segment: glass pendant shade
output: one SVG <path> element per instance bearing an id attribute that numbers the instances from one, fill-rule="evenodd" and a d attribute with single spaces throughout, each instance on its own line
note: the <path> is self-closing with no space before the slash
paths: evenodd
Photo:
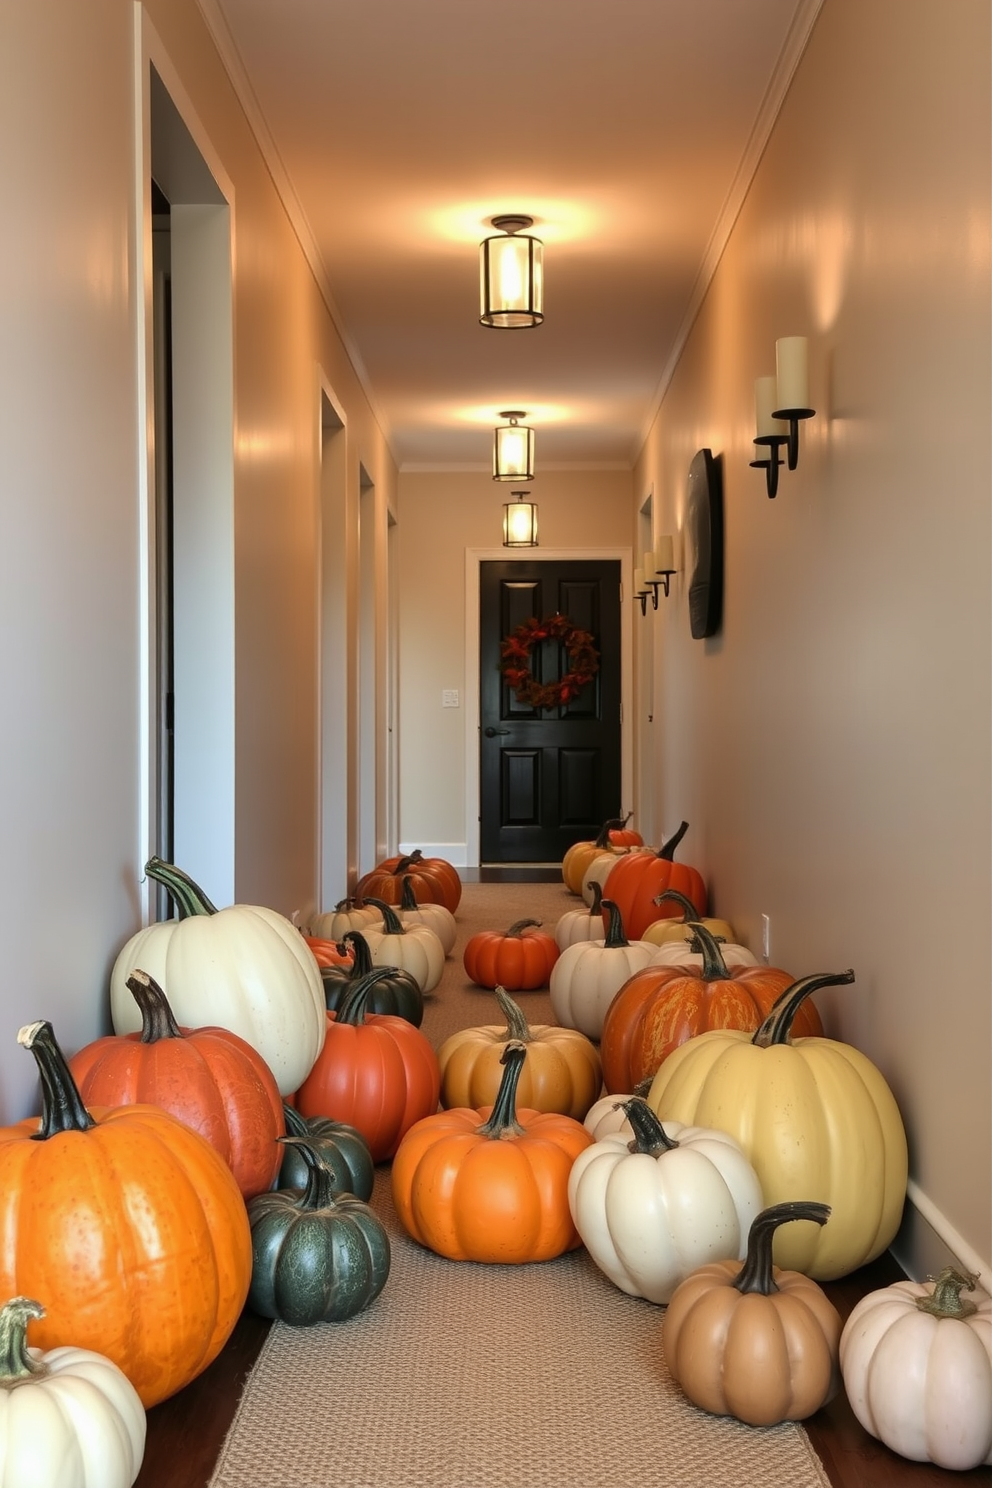
<path id="1" fill-rule="evenodd" d="M 493 480 L 532 480 L 534 476 L 534 432 L 532 428 L 521 425 L 516 421 L 524 416 L 522 412 L 504 412 L 499 416 L 510 421 L 494 429 Z"/>
<path id="2" fill-rule="evenodd" d="M 538 545 L 538 509 L 536 504 L 519 500 L 504 504 L 503 535 L 503 545 L 509 547 L 529 547 Z M 513 492 L 514 497 L 527 496 L 528 492 Z"/>
<path id="3" fill-rule="evenodd" d="M 518 227 L 531 225 L 531 218 L 493 218 L 494 226 L 508 228 L 507 232 L 484 240 L 480 249 L 481 325 L 502 328 L 521 328 L 539 325 L 543 320 L 543 244 L 539 239 L 517 231 Z"/>

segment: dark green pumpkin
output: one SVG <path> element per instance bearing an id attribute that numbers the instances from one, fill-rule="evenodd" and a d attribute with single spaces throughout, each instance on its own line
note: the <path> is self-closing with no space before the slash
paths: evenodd
<path id="1" fill-rule="evenodd" d="M 401 1017 L 416 1027 L 421 1027 L 424 1014 L 423 994 L 418 981 L 409 973 L 397 967 L 389 968 L 391 975 L 378 980 L 370 992 L 366 1007 L 367 1012 Z M 353 962 L 348 966 L 320 968 L 328 1011 L 337 1013 L 352 986 L 364 976 L 375 970 L 384 970 L 374 966 L 367 941 L 360 931 L 350 931 L 344 936 L 342 944 L 350 946 L 353 952 Z"/>
<path id="2" fill-rule="evenodd" d="M 292 1136 L 306 1138 L 329 1170 L 335 1191 L 349 1192 L 366 1202 L 373 1192 L 375 1172 L 374 1162 L 367 1142 L 355 1126 L 323 1116 L 304 1117 L 293 1107 L 284 1103 L 285 1131 Z M 309 1170 L 305 1158 L 297 1147 L 288 1144 L 275 1186 L 278 1190 L 306 1188 Z"/>
<path id="3" fill-rule="evenodd" d="M 387 1232 L 370 1207 L 353 1194 L 334 1191 L 330 1173 L 307 1138 L 287 1137 L 278 1139 L 298 1148 L 309 1168 L 305 1190 L 277 1190 L 258 1195 L 247 1203 L 252 1241 L 252 1276 L 247 1303 L 258 1314 L 296 1327 L 348 1320 L 369 1306 L 381 1292 L 389 1274 L 391 1255 Z"/>

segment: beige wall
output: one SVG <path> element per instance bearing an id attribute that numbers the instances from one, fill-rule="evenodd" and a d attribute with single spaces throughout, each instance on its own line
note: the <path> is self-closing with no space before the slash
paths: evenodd
<path id="1" fill-rule="evenodd" d="M 507 483 L 496 483 L 484 472 L 404 472 L 399 476 L 400 520 L 397 534 L 399 614 L 400 841 L 408 845 L 444 845 L 459 854 L 466 844 L 466 704 L 466 603 L 466 549 L 497 549 L 512 558 L 512 550 L 501 550 L 503 503 L 511 498 Z M 634 528 L 630 513 L 630 471 L 539 471 L 536 479 L 527 487 L 539 508 L 540 550 L 631 547 Z M 458 688 L 462 707 L 442 708 L 442 690 Z"/>
<path id="2" fill-rule="evenodd" d="M 657 532 L 681 526 L 689 459 L 704 444 L 724 459 L 727 567 L 724 629 L 711 642 L 690 639 L 684 595 L 656 616 L 658 731 L 654 785 L 664 823 L 692 822 L 686 849 L 708 874 L 714 904 L 756 946 L 761 914 L 770 914 L 772 961 L 797 973 L 854 967 L 857 986 L 821 997 L 829 1032 L 859 1045 L 880 1065 L 898 1097 L 909 1133 L 913 1197 L 943 1232 L 986 1263 L 992 1252 L 990 1186 L 990 659 L 990 14 L 985 0 L 826 0 L 762 163 L 635 473 L 635 497 L 654 484 Z M 770 501 L 752 459 L 754 378 L 773 371 L 776 336 L 808 335 L 815 419 L 804 426 L 800 464 Z M 903 1235 L 903 1255 L 919 1269 L 929 1263 L 925 1225 Z"/>

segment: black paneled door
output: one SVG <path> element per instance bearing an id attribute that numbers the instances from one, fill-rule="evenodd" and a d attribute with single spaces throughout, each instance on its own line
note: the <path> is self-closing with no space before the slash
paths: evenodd
<path id="1" fill-rule="evenodd" d="M 621 812 L 620 677 L 620 565 L 618 561 L 514 561 L 482 562 L 480 568 L 480 842 L 482 862 L 559 862 L 572 842 L 596 835 L 604 820 Z M 519 702 L 499 671 L 500 643 L 519 623 L 564 614 L 578 627 L 592 633 L 600 653 L 598 673 L 573 701 L 559 708 L 540 710 Z M 543 683 L 556 680 L 567 666 L 567 657 L 557 641 L 548 640 L 532 648 L 531 671 Z"/>

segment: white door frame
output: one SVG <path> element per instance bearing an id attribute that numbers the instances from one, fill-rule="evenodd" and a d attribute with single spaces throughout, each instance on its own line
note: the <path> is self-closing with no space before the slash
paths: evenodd
<path id="1" fill-rule="evenodd" d="M 465 822 L 466 866 L 477 867 L 480 861 L 480 777 L 479 754 L 480 663 L 479 656 L 480 628 L 480 564 L 485 561 L 616 561 L 620 563 L 621 588 L 621 809 L 633 809 L 633 753 L 630 721 L 633 717 L 631 564 L 631 547 L 603 548 L 564 548 L 531 550 L 527 554 L 501 546 L 494 548 L 466 548 L 465 600 L 464 718 L 465 726 Z"/>

